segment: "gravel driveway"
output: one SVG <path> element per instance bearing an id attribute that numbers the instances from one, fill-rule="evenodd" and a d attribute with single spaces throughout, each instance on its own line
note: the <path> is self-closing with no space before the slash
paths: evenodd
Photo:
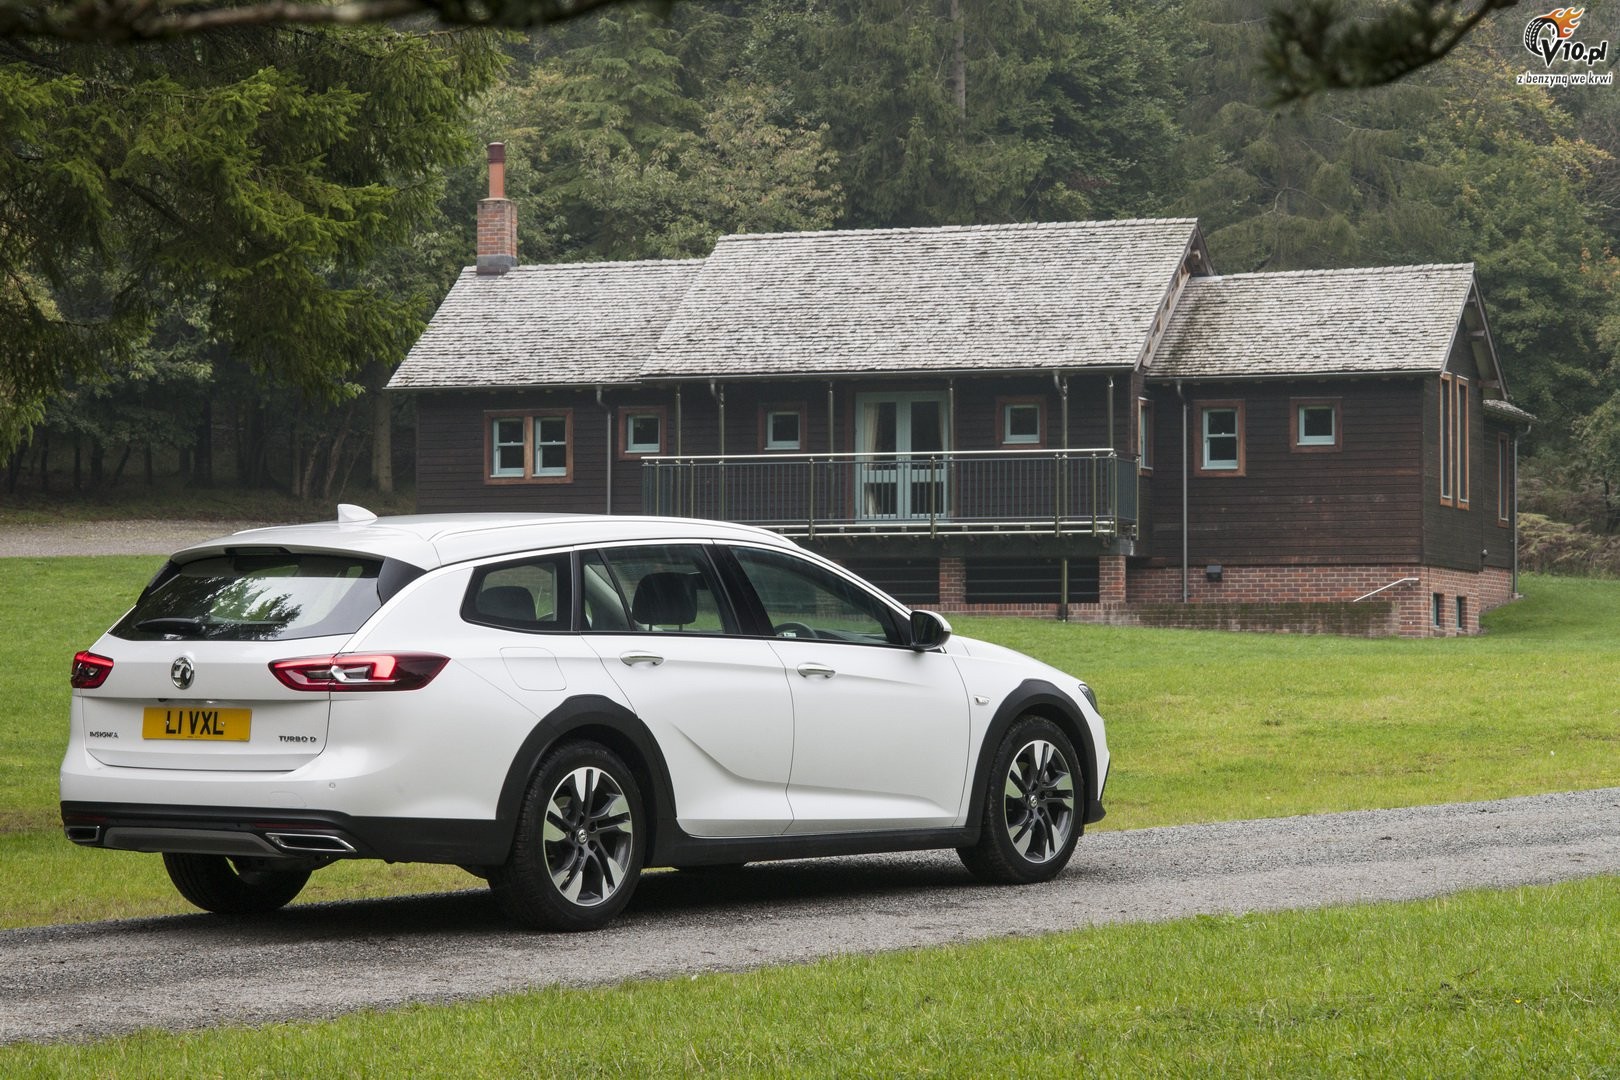
<path id="1" fill-rule="evenodd" d="M 184 916 L 0 932 L 0 1041 L 93 1039 L 153 1027 L 173 1029 L 320 1017 L 417 1001 L 451 1001 L 535 987 L 587 985 L 806 961 L 843 953 L 866 953 L 1134 921 L 1431 896 L 1470 887 L 1541 883 L 1620 871 L 1620 788 L 1487 802 L 1105 833 L 1083 837 L 1071 868 L 1051 884 L 1018 888 L 976 886 L 949 852 L 751 866 L 730 875 L 661 873 L 646 876 L 625 916 L 604 931 L 577 936 L 518 932 L 503 922 L 485 891 L 386 900 L 307 905 L 260 919 Z M 94 852 L 114 875 L 131 853 Z"/>
<path id="2" fill-rule="evenodd" d="M 0 557 L 28 557 L 74 555 L 147 554 L 164 556 L 187 545 L 263 524 L 259 522 L 229 521 L 212 522 L 131 520 L 39 525 L 0 525 Z"/>

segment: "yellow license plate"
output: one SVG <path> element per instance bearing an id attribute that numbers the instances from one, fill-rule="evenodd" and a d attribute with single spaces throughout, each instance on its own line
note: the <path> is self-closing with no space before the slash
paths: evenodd
<path id="1" fill-rule="evenodd" d="M 143 716 L 143 738 L 149 740 L 249 741 L 250 736 L 251 709 L 239 708 L 179 707 L 146 707 Z"/>

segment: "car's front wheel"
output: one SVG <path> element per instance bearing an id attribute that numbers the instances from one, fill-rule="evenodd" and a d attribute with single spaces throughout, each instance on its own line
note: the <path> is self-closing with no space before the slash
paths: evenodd
<path id="1" fill-rule="evenodd" d="M 513 849 L 507 862 L 490 874 L 490 885 L 503 910 L 516 921 L 537 928 L 570 931 L 591 930 L 605 925 L 625 907 L 636 887 L 644 856 L 641 795 L 632 772 L 614 752 L 591 741 L 563 745 L 544 760 L 529 787 L 519 817 Z"/>
<path id="2" fill-rule="evenodd" d="M 1001 740 L 986 778 L 979 839 L 976 845 L 957 849 L 966 868 L 983 881 L 1017 884 L 1045 881 L 1055 877 L 1069 861 L 1081 830 L 1080 803 L 1083 782 L 1071 741 L 1055 723 L 1032 713 L 1016 720 Z"/>
<path id="3" fill-rule="evenodd" d="M 298 895 L 312 874 L 308 868 L 292 869 L 276 868 L 267 860 L 187 853 L 164 853 L 163 860 L 172 882 L 183 897 L 199 908 L 220 914 L 262 914 L 283 907 Z"/>

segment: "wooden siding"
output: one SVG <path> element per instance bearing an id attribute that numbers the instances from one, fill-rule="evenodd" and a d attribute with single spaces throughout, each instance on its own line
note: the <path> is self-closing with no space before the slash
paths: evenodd
<path id="1" fill-rule="evenodd" d="M 1188 458 L 1200 453 L 1197 401 L 1243 401 L 1245 472 L 1244 476 L 1194 475 L 1189 485 L 1189 559 L 1192 564 L 1416 563 L 1422 552 L 1425 414 L 1427 403 L 1420 379 L 1184 384 L 1188 405 Z M 1156 404 L 1155 469 L 1147 488 L 1151 528 L 1137 554 L 1177 562 L 1181 556 L 1182 408 L 1174 388 L 1154 385 L 1147 394 Z M 1342 450 L 1331 453 L 1300 454 L 1291 450 L 1292 398 L 1326 397 L 1341 399 Z"/>
<path id="2" fill-rule="evenodd" d="M 417 396 L 417 509 L 423 513 L 494 511 L 556 512 L 603 512 L 606 508 L 606 420 L 591 391 L 427 393 Z M 572 477 L 568 483 L 490 483 L 484 429 L 488 412 L 509 412 L 517 416 L 537 409 L 573 408 Z"/>
<path id="3" fill-rule="evenodd" d="M 1511 568 L 1513 564 L 1513 532 L 1511 520 L 1508 526 L 1498 525 L 1497 433 L 1513 434 L 1511 428 L 1485 418 L 1480 374 L 1469 349 L 1460 334 L 1448 363 L 1448 372 L 1466 380 L 1468 395 L 1467 420 L 1468 487 L 1466 508 L 1442 503 L 1440 495 L 1441 452 L 1440 397 L 1442 383 L 1438 378 L 1425 381 L 1423 398 L 1424 440 L 1422 493 L 1423 533 L 1422 561 L 1427 565 L 1474 572 L 1486 567 Z"/>

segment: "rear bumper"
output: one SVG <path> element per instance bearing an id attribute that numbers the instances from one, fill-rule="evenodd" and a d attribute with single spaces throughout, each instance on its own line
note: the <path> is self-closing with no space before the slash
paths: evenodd
<path id="1" fill-rule="evenodd" d="M 63 801 L 60 806 L 66 836 L 80 846 L 149 852 L 176 852 L 293 859 L 364 858 L 483 866 L 505 862 L 510 847 L 512 830 L 495 821 L 439 819 L 358 817 L 335 812 L 278 808 L 190 807 Z"/>

